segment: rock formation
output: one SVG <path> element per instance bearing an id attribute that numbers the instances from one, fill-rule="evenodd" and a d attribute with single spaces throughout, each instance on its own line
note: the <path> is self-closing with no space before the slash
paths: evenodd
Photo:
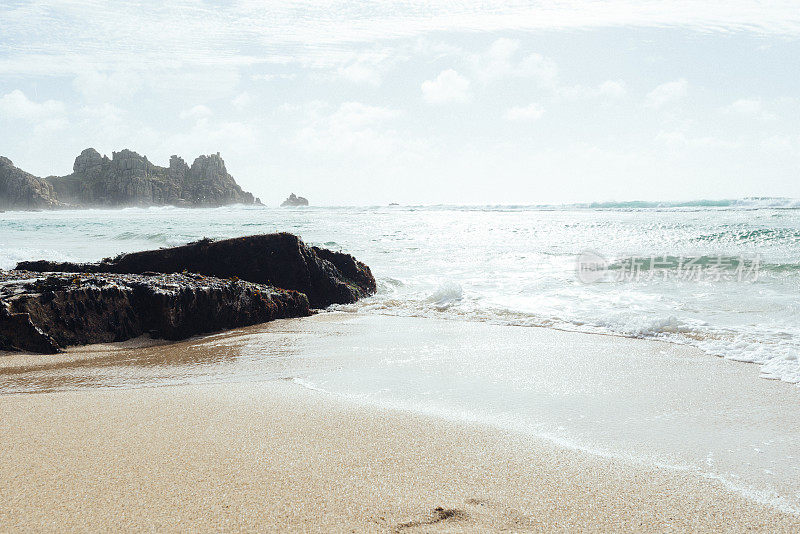
<path id="1" fill-rule="evenodd" d="M 369 268 L 350 255 L 307 245 L 295 235 L 285 233 L 252 236 L 216 241 L 204 240 L 177 247 L 125 254 L 96 263 L 79 264 L 43 261 L 20 262 L 15 269 L 42 272 L 123 273 L 141 274 L 147 272 L 170 273 L 190 272 L 222 278 L 236 277 L 254 283 L 271 285 L 304 293 L 313 308 L 323 308 L 333 304 L 351 303 L 376 292 L 376 282 Z"/>
<path id="2" fill-rule="evenodd" d="M 368 267 L 350 255 L 307 245 L 294 235 L 281 233 L 212 241 L 206 239 L 178 247 L 125 254 L 98 262 L 82 264 L 44 261 L 20 262 L 14 271 L 0 271 L 0 350 L 23 350 L 44 353 L 56 352 L 67 345 L 120 341 L 148 333 L 155 337 L 176 340 L 199 334 L 283 318 L 309 315 L 311 306 L 321 308 L 336 303 L 350 303 L 376 292 L 376 282 Z"/>
<path id="3" fill-rule="evenodd" d="M 57 273 L 46 275 L 21 271 L 0 272 L 0 350 L 23 350 L 41 353 L 54 353 L 69 345 L 121 341 L 149 333 L 154 337 L 175 340 L 228 328 L 250 325 L 275 319 L 310 315 L 309 305 L 305 295 L 294 291 L 279 290 L 265 284 L 255 284 L 234 279 L 226 280 L 193 274 L 154 274 L 150 275 Z"/>
<path id="4" fill-rule="evenodd" d="M 23 209 L 100 206 L 111 207 L 164 205 L 189 206 L 216 206 L 239 203 L 244 204 L 261 203 L 250 193 L 243 191 L 228 172 L 219 153 L 207 156 L 199 156 L 190 166 L 178 156 L 172 156 L 167 168 L 154 165 L 147 158 L 127 149 L 113 153 L 110 159 L 89 147 L 75 159 L 72 175 L 38 178 L 14 167 L 10 160 L 0 157 L 0 208 Z"/>
<path id="5" fill-rule="evenodd" d="M 292 192 L 289 197 L 281 203 L 281 207 L 303 206 L 307 206 L 310 204 L 306 198 L 297 196 Z"/>
<path id="6" fill-rule="evenodd" d="M 53 186 L 46 180 L 32 175 L 14 166 L 10 159 L 0 156 L 0 209 L 23 209 L 27 210 L 42 209 L 48 209 L 62 207 L 62 203 L 56 199 Z"/>

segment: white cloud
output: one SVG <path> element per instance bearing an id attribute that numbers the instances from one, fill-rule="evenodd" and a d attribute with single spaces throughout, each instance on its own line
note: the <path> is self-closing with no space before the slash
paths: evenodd
<path id="1" fill-rule="evenodd" d="M 496 80 L 512 78 L 531 79 L 540 87 L 559 97 L 574 99 L 605 97 L 618 99 L 627 95 L 627 86 L 623 80 L 607 80 L 596 86 L 569 85 L 560 80 L 558 66 L 552 59 L 537 53 L 520 54 L 520 41 L 506 38 L 496 39 L 484 53 L 469 56 L 468 63 L 475 78 L 484 83 L 488 83 Z"/>
<path id="2" fill-rule="evenodd" d="M 140 139 L 139 134 L 145 129 L 144 125 L 128 116 L 126 110 L 109 103 L 93 105 L 86 105 L 72 113 L 72 118 L 75 124 L 74 129 L 81 132 L 79 141 L 87 146 L 106 147 L 113 150 L 128 146 L 135 146 Z"/>
<path id="3" fill-rule="evenodd" d="M 88 70 L 77 75 L 73 81 L 73 87 L 89 101 L 116 101 L 128 98 L 135 94 L 141 85 L 141 78 L 133 69 L 124 71 L 118 70 L 106 73 L 93 70 Z"/>
<path id="4" fill-rule="evenodd" d="M 422 83 L 421 88 L 423 94 L 423 98 L 426 102 L 431 104 L 450 103 L 463 103 L 470 99 L 470 81 L 451 68 L 443 71 L 433 80 L 429 80 Z"/>
<path id="5" fill-rule="evenodd" d="M 173 98 L 178 94 L 181 100 L 209 102 L 218 99 L 232 99 L 241 89 L 241 74 L 238 67 L 228 66 L 216 66 L 202 65 L 190 68 L 172 68 L 168 65 L 147 72 L 147 89 L 158 97 L 162 101 Z"/>
<path id="6" fill-rule="evenodd" d="M 534 103 L 523 107 L 513 107 L 508 109 L 505 114 L 506 119 L 514 121 L 533 121 L 539 119 L 544 113 L 544 108 L 538 104 Z"/>
<path id="7" fill-rule="evenodd" d="M 800 137 L 794 136 L 778 135 L 774 135 L 763 139 L 759 142 L 759 147 L 763 152 L 772 153 L 797 153 L 800 149 Z"/>
<path id="8" fill-rule="evenodd" d="M 471 56 L 469 60 L 472 68 L 476 76 L 483 80 L 490 80 L 510 75 L 515 71 L 517 66 L 514 61 L 514 57 L 520 46 L 519 41 L 506 38 L 500 38 L 493 42 L 488 49 L 484 53 Z"/>
<path id="9" fill-rule="evenodd" d="M 281 80 L 293 80 L 297 77 L 295 73 L 263 73 L 261 74 L 254 74 L 250 76 L 252 80 L 268 81 Z"/>
<path id="10" fill-rule="evenodd" d="M 627 85 L 624 81 L 618 80 L 608 80 L 598 85 L 588 87 L 581 85 L 570 86 L 566 85 L 556 87 L 555 90 L 558 95 L 566 98 L 581 99 L 599 98 L 620 99 L 627 95 Z"/>
<path id="11" fill-rule="evenodd" d="M 618 80 L 608 80 L 599 85 L 599 94 L 613 98 L 621 98 L 627 95 L 627 86 L 624 81 Z"/>
<path id="12" fill-rule="evenodd" d="M 688 83 L 686 79 L 681 79 L 669 82 L 660 85 L 647 94 L 645 103 L 646 107 L 659 108 L 669 103 L 683 99 L 687 95 Z"/>
<path id="13" fill-rule="evenodd" d="M 350 128 L 357 127 L 365 127 L 380 122 L 396 118 L 401 114 L 399 110 L 382 107 L 366 105 L 358 102 L 348 102 L 340 105 L 338 109 L 330 117 L 332 123 Z"/>
<path id="14" fill-rule="evenodd" d="M 80 115 L 84 118 L 89 119 L 94 121 L 99 120 L 104 120 L 110 122 L 116 122 L 122 119 L 125 114 L 124 110 L 110 103 L 103 103 L 105 104 L 83 106 L 80 110 Z"/>
<path id="15" fill-rule="evenodd" d="M 231 102 L 234 107 L 238 109 L 243 109 L 250 105 L 252 101 L 252 98 L 249 93 L 245 91 L 236 96 Z"/>
<path id="16" fill-rule="evenodd" d="M 204 118 L 195 122 L 191 129 L 174 133 L 161 141 L 161 145 L 167 148 L 169 154 L 207 154 L 221 151 L 224 158 L 228 154 L 252 154 L 252 151 L 263 145 L 260 141 L 260 132 L 255 124 L 235 121 L 214 121 L 208 118 Z"/>
<path id="17" fill-rule="evenodd" d="M 501 38 L 494 41 L 485 52 L 470 56 L 468 60 L 470 67 L 476 78 L 483 82 L 509 77 L 534 78 L 541 86 L 555 86 L 558 76 L 558 69 L 556 64 L 550 59 L 537 53 L 531 53 L 519 57 L 520 41 L 506 38 Z"/>
<path id="18" fill-rule="evenodd" d="M 381 74 L 374 66 L 364 62 L 357 61 L 341 67 L 337 71 L 340 77 L 356 83 L 367 83 L 373 85 L 379 85 L 382 78 Z"/>
<path id="19" fill-rule="evenodd" d="M 325 61 L 351 44 L 428 35 L 438 32 L 517 32 L 547 29 L 630 27 L 684 27 L 709 31 L 744 31 L 759 34 L 800 35 L 800 12 L 792 0 L 765 2 L 754 0 L 659 1 L 621 0 L 596 0 L 517 2 L 394 0 L 376 3 L 363 0 L 345 4 L 311 0 L 299 3 L 294 0 L 243 0 L 221 9 L 210 9 L 200 1 L 168 2 L 145 0 L 138 2 L 65 2 L 61 0 L 41 0 L 34 2 L 6 2 L 0 5 L 4 50 L 9 52 L 0 65 L 0 72 L 29 73 L 82 72 L 87 64 L 100 69 L 143 67 L 143 71 L 166 64 L 236 66 L 283 62 L 299 55 L 293 52 L 302 47 L 301 54 Z"/>
<path id="20" fill-rule="evenodd" d="M 751 116 L 761 114 L 763 107 L 760 99 L 739 99 L 734 102 L 722 110 L 727 113 L 743 115 L 749 115 Z"/>
<path id="21" fill-rule="evenodd" d="M 199 120 L 206 119 L 213 115 L 211 109 L 204 105 L 196 105 L 191 108 L 180 112 L 180 117 L 186 119 L 190 119 Z"/>
<path id="22" fill-rule="evenodd" d="M 721 109 L 722 113 L 728 115 L 741 117 L 750 120 L 755 119 L 768 122 L 778 120 L 778 115 L 768 110 L 761 98 L 747 98 L 745 99 L 739 99 Z M 779 105 L 779 102 L 770 102 L 771 106 Z M 790 101 L 783 100 L 784 105 Z"/>
<path id="23" fill-rule="evenodd" d="M 449 42 L 438 39 L 434 40 L 427 36 L 421 36 L 415 38 L 409 51 L 414 54 L 436 59 L 445 57 L 460 56 L 464 56 L 465 52 L 461 47 Z"/>
<path id="24" fill-rule="evenodd" d="M 295 136 L 295 143 L 306 150 L 343 154 L 358 154 L 362 156 L 388 155 L 405 146 L 405 140 L 386 124 L 401 115 L 400 110 L 368 105 L 357 102 L 348 102 L 342 104 L 332 112 L 325 111 L 323 103 L 313 101 L 310 105 L 308 119 Z"/>
<path id="25" fill-rule="evenodd" d="M 687 135 L 684 131 L 663 131 L 658 133 L 656 137 L 656 141 L 674 147 L 703 148 L 718 148 L 727 149 L 736 148 L 740 146 L 739 142 L 719 138 L 711 135 L 699 136 L 695 136 Z"/>
<path id="26" fill-rule="evenodd" d="M 517 68 L 517 75 L 534 78 L 541 84 L 545 86 L 552 86 L 556 84 L 558 80 L 558 67 L 554 61 L 537 53 L 531 53 L 522 59 Z"/>
<path id="27" fill-rule="evenodd" d="M 65 108 L 62 102 L 54 100 L 47 100 L 41 103 L 30 100 L 21 90 L 15 90 L 0 97 L 0 117 L 42 122 L 55 120 L 64 114 Z"/>
<path id="28" fill-rule="evenodd" d="M 34 126 L 34 130 L 37 135 L 43 133 L 50 133 L 66 129 L 69 125 L 69 121 L 66 117 L 61 116 L 57 117 L 49 118 L 38 123 Z"/>
<path id="29" fill-rule="evenodd" d="M 354 83 L 364 83 L 376 86 L 380 85 L 384 76 L 402 57 L 387 50 L 379 51 L 360 52 L 351 57 L 346 59 L 336 70 L 338 76 Z"/>

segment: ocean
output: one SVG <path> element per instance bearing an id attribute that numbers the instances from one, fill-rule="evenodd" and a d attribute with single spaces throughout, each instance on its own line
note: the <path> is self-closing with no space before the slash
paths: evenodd
<path id="1" fill-rule="evenodd" d="M 672 203 L 639 202 L 558 206 L 430 206 L 273 208 L 232 206 L 213 209 L 158 208 L 0 213 L 0 268 L 11 269 L 20 260 L 38 259 L 91 261 L 125 252 L 182 244 L 204 237 L 219 238 L 283 231 L 299 234 L 306 242 L 351 253 L 370 266 L 380 285 L 376 296 L 338 309 L 367 314 L 410 316 L 558 329 L 657 339 L 696 347 L 710 355 L 758 364 L 761 377 L 795 383 L 800 382 L 800 202 L 784 199 L 747 199 L 731 201 Z"/>
<path id="2" fill-rule="evenodd" d="M 164 208 L 0 213 L 0 268 L 10 269 L 21 259 L 91 261 L 125 252 L 182 244 L 205 237 L 221 238 L 280 231 L 296 233 L 309 243 L 351 253 L 370 266 L 378 282 L 377 295 L 309 319 L 281 321 L 188 341 L 175 349 L 162 346 L 106 354 L 73 364 L 35 365 L 0 374 L 0 393 L 13 394 L 96 388 L 123 388 L 223 382 L 252 383 L 279 380 L 355 402 L 482 425 L 534 436 L 596 455 L 694 473 L 719 482 L 750 499 L 796 514 L 800 513 L 800 437 L 795 420 L 796 385 L 800 378 L 800 291 L 800 205 L 781 198 L 665 205 L 636 203 L 563 206 L 310 207 L 289 209 L 239 206 L 210 209 Z M 669 344 L 642 342 L 624 338 L 665 341 Z M 562 331 L 612 335 L 585 336 Z"/>

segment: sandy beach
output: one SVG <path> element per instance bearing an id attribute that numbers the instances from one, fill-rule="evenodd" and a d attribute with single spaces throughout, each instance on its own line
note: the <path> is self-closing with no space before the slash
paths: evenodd
<path id="1" fill-rule="evenodd" d="M 800 517 L 746 498 L 719 481 L 693 473 L 590 454 L 524 433 L 373 406 L 303 387 L 290 379 L 223 381 L 195 380 L 181 385 L 96 387 L 56 373 L 63 381 L 47 382 L 52 387 L 72 390 L 0 395 L 0 494 L 2 531 L 199 530 L 263 530 L 323 532 L 600 531 L 798 531 Z M 134 369 L 164 369 L 198 355 L 189 349 L 201 347 L 225 356 L 204 365 L 230 365 L 230 348 L 271 340 L 275 358 L 280 359 L 280 338 L 294 332 L 295 345 L 308 352 L 322 330 L 329 335 L 321 341 L 331 347 L 367 341 L 360 329 L 374 326 L 371 321 L 407 328 L 409 319 L 384 317 L 350 318 L 330 313 L 307 320 L 278 322 L 232 333 L 146 348 L 104 346 L 70 350 L 55 365 L 56 370 L 82 364 L 83 374 L 110 377 L 121 372 L 132 355 L 148 355 Z M 2 378 L 16 374 L 33 381 L 41 371 L 42 356 L 3 356 Z M 561 344 L 568 339 L 579 339 L 594 347 L 606 342 L 653 345 L 649 342 L 525 328 Z M 710 359 L 700 363 L 732 366 L 745 374 L 754 367 Z M 458 326 L 461 337 L 471 328 L 501 328 L 470 324 Z"/>
<path id="2" fill-rule="evenodd" d="M 2 469 L 0 523 L 5 531 L 196 530 L 261 530 L 327 532 L 373 531 L 382 532 L 507 530 L 742 531 L 797 531 L 800 519 L 742 499 L 712 482 L 663 470 L 637 468 L 489 429 L 336 402 L 288 383 L 263 383 L 255 385 L 204 385 L 8 396 L 2 399 L 0 465 Z"/>
<path id="3" fill-rule="evenodd" d="M 491 532 L 800 533 L 800 75 L 800 1 L 537 0 L 379 1 L 5 0 L 0 12 L 0 534 L 124 532 L 486 533 Z"/>

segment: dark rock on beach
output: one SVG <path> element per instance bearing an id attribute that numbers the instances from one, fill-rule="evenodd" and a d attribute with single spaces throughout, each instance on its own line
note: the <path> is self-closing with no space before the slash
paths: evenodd
<path id="1" fill-rule="evenodd" d="M 297 196 L 293 193 L 291 193 L 290 196 L 281 203 L 281 207 L 287 207 L 308 206 L 309 202 L 305 197 Z"/>
<path id="2" fill-rule="evenodd" d="M 43 353 L 54 353 L 69 345 L 121 341 L 148 333 L 154 337 L 172 340 L 184 339 L 193 335 L 264 322 L 279 318 L 306 316 L 310 313 L 307 297 L 300 293 L 234 279 L 222 279 L 193 274 L 157 274 L 147 275 L 95 273 L 91 274 L 60 273 L 44 275 L 38 272 L 0 271 L 0 350 L 22 350 Z"/>
<path id="3" fill-rule="evenodd" d="M 259 200 L 243 190 L 229 173 L 219 153 L 197 157 L 190 167 L 181 157 L 171 156 L 168 167 L 161 167 L 150 162 L 147 157 L 127 149 L 112 153 L 111 159 L 92 148 L 86 148 L 75 160 L 72 173 L 65 176 L 36 177 L 14 166 L 9 159 L 0 157 L 0 208 L 13 209 L 30 209 L 175 205 L 180 206 L 219 206 L 233 204 L 260 204 Z"/>
<path id="4" fill-rule="evenodd" d="M 142 274 L 147 272 L 170 273 L 190 272 L 222 278 L 236 277 L 250 282 L 298 291 L 307 295 L 310 305 L 315 308 L 323 308 L 333 304 L 347 304 L 376 292 L 376 283 L 369 268 L 348 254 L 308 246 L 296 236 L 286 233 L 276 233 L 213 241 L 204 240 L 177 247 L 124 254 L 101 262 L 79 264 L 44 261 L 20 262 L 16 269 L 43 272 L 122 273 Z"/>
<path id="5" fill-rule="evenodd" d="M 310 315 L 310 307 L 321 308 L 336 303 L 350 303 L 376 292 L 376 282 L 368 267 L 350 255 L 307 245 L 294 235 L 282 233 L 213 241 L 207 239 L 177 247 L 125 254 L 98 262 L 85 264 L 43 261 L 21 262 L 14 271 L 0 271 L 0 350 L 23 350 L 51 354 L 69 345 L 121 341 L 147 333 L 154 337 L 176 340 L 194 335 L 284 318 Z"/>

